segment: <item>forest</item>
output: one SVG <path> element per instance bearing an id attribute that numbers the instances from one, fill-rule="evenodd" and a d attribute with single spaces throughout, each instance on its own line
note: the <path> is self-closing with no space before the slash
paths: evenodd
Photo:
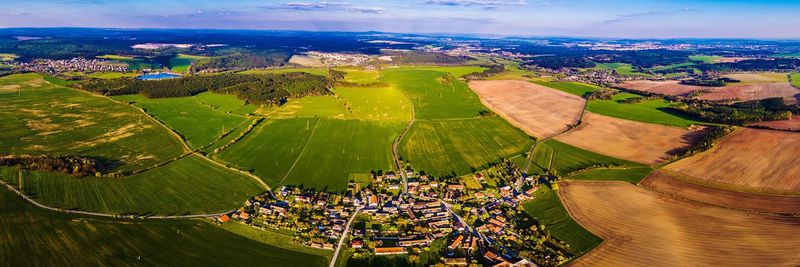
<path id="1" fill-rule="evenodd" d="M 97 174 L 99 169 L 98 162 L 93 159 L 79 157 L 75 156 L 53 155 L 32 156 L 20 155 L 11 155 L 9 156 L 0 156 L 0 166 L 5 166 L 10 167 L 17 166 L 23 169 L 56 172 L 76 177 L 93 176 Z"/>

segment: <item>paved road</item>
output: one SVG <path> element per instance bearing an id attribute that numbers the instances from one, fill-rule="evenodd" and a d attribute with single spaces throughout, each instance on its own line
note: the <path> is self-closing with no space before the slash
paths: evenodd
<path id="1" fill-rule="evenodd" d="M 47 206 L 36 201 L 25 194 L 4 181 L 0 180 L 0 183 L 6 186 L 9 190 L 14 192 L 30 203 L 40 208 L 53 211 L 72 214 L 88 215 L 101 217 L 116 218 L 124 217 L 117 214 L 111 214 L 95 212 L 80 211 L 72 210 L 68 210 Z M 228 212 L 222 212 L 224 213 L 205 214 L 183 215 L 173 215 L 163 216 L 159 215 L 149 216 L 144 216 L 140 218 L 147 219 L 177 219 L 198 218 L 202 218 L 218 216 Z"/>
<path id="2" fill-rule="evenodd" d="M 352 215 L 350 219 L 349 219 L 342 235 L 336 248 L 331 261 L 329 265 L 329 267 L 335 267 L 336 262 L 339 254 L 347 235 L 348 235 L 350 227 L 357 214 L 361 211 L 361 208 L 358 208 Z"/>

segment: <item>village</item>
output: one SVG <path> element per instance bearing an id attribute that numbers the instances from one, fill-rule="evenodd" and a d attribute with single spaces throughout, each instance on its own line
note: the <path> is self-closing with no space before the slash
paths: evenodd
<path id="1" fill-rule="evenodd" d="M 73 58 L 68 60 L 62 60 L 40 59 L 30 62 L 26 62 L 18 63 L 17 67 L 20 71 L 27 72 L 33 72 L 55 74 L 69 72 L 81 72 L 85 73 L 102 72 L 127 72 L 129 68 L 127 64 L 97 59 Z"/>
<path id="2" fill-rule="evenodd" d="M 550 236 L 522 207 L 522 202 L 532 199 L 540 183 L 549 183 L 552 177 L 525 177 L 514 163 L 504 162 L 483 171 L 461 177 L 435 178 L 408 170 L 407 193 L 402 192 L 402 177 L 393 172 L 372 171 L 370 181 L 350 181 L 344 194 L 333 194 L 287 186 L 247 200 L 241 209 L 214 218 L 219 223 L 243 223 L 262 229 L 286 230 L 294 232 L 293 242 L 315 248 L 334 250 L 342 237 L 344 249 L 352 251 L 351 260 L 368 262 L 372 257 L 406 256 L 412 262 L 423 264 L 442 263 L 449 266 L 481 265 L 486 266 L 555 266 L 572 258 L 567 244 Z"/>

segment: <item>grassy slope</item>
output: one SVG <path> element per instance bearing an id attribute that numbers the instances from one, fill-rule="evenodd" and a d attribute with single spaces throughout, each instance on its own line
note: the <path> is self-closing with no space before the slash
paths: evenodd
<path id="1" fill-rule="evenodd" d="M 414 103 L 417 119 L 469 118 L 478 116 L 480 110 L 487 110 L 480 102 L 477 96 L 468 88 L 464 82 L 456 81 L 452 86 L 443 84 L 437 80 L 446 74 L 444 72 L 406 68 L 386 70 L 383 77 L 384 81 L 394 84 L 407 95 Z"/>
<path id="2" fill-rule="evenodd" d="M 591 100 L 587 106 L 587 110 L 598 114 L 630 120 L 658 124 L 681 127 L 687 127 L 693 124 L 698 124 L 703 123 L 687 117 L 668 112 L 668 108 L 674 104 L 662 99 L 655 99 L 633 104 L 626 104 L 622 102 L 626 99 L 642 96 L 628 93 L 620 93 L 613 96 L 611 100 Z"/>
<path id="3" fill-rule="evenodd" d="M 170 59 L 169 63 L 170 69 L 174 72 L 185 73 L 189 71 L 189 67 L 197 60 L 207 58 L 209 58 L 204 56 L 198 56 L 182 54 L 179 54 L 174 57 Z"/>
<path id="4" fill-rule="evenodd" d="M 490 117 L 486 118 L 459 120 L 423 121 L 417 121 L 400 144 L 400 155 L 412 164 L 416 170 L 425 171 L 436 176 L 449 175 L 453 174 L 458 175 L 466 174 L 486 167 L 489 162 L 498 162 L 500 158 L 506 158 L 523 152 L 532 145 L 533 140 L 517 129 L 512 127 L 500 117 Z"/>
<path id="5" fill-rule="evenodd" d="M 238 207 L 244 199 L 262 192 L 262 188 L 249 177 L 215 166 L 196 156 L 190 156 L 158 168 L 135 175 L 123 178 L 88 177 L 76 178 L 48 172 L 23 172 L 22 188 L 25 192 L 47 205 L 68 209 L 76 208 L 82 210 L 112 213 L 163 214 L 170 214 L 223 212 Z M 2 179 L 15 184 L 19 183 L 17 169 L 5 167 L 1 169 Z"/>
<path id="6" fill-rule="evenodd" d="M 607 70 L 611 69 L 616 70 L 617 73 L 622 76 L 633 76 L 648 77 L 653 75 L 644 73 L 636 72 L 631 64 L 623 63 L 599 63 L 595 65 L 595 69 L 600 70 Z"/>
<path id="7" fill-rule="evenodd" d="M 0 239 L 0 252 L 4 263 L 11 266 L 78 265 L 103 265 L 108 266 L 127 265 L 201 265 L 210 266 L 233 265 L 258 265 L 268 262 L 277 266 L 326 266 L 327 262 L 324 257 L 302 253 L 286 249 L 281 246 L 271 246 L 227 232 L 201 220 L 187 220 L 139 221 L 85 218 L 37 209 L 3 188 L 0 193 Z"/>
<path id="8" fill-rule="evenodd" d="M 592 167 L 598 165 L 623 166 L 634 168 L 646 167 L 645 165 L 618 159 L 588 151 L 559 142 L 555 140 L 550 140 L 537 144 L 532 163 L 530 173 L 535 174 L 544 172 L 536 169 L 540 167 L 547 168 L 551 164 L 556 173 L 563 176 L 572 172 Z"/>
<path id="9" fill-rule="evenodd" d="M 122 164 L 117 170 L 128 171 L 140 169 L 165 161 L 181 154 L 182 149 L 179 143 L 162 128 L 145 119 L 140 120 L 140 113 L 133 108 L 115 103 L 111 100 L 70 89 L 61 88 L 46 82 L 37 74 L 9 75 L 0 79 L 0 87 L 7 85 L 20 86 L 21 91 L 11 90 L 0 91 L 0 141 L 0 154 L 69 154 L 117 160 Z"/>
<path id="10" fill-rule="evenodd" d="M 549 232 L 558 239 L 568 243 L 576 255 L 581 255 L 586 253 L 601 243 L 603 240 L 582 227 L 570 217 L 567 211 L 559 199 L 556 192 L 546 186 L 542 186 L 538 191 L 534 193 L 534 199 L 523 204 L 525 211 L 538 221 L 545 225 L 545 230 Z"/>
<path id="11" fill-rule="evenodd" d="M 225 113 L 219 110 L 214 109 L 213 105 L 204 104 L 194 97 L 165 98 L 153 99 L 149 99 L 140 95 L 125 95 L 113 97 L 116 99 L 131 102 L 140 107 L 157 119 L 180 134 L 192 148 L 199 148 L 210 144 L 226 131 L 230 131 L 238 126 L 247 119 L 242 116 Z M 207 96 L 203 98 L 208 101 L 209 99 Z"/>

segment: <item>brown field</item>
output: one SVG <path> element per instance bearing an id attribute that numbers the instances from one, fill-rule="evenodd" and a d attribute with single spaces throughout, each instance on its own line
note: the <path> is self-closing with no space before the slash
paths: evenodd
<path id="1" fill-rule="evenodd" d="M 788 120 L 774 121 L 758 122 L 751 125 L 758 126 L 767 127 L 773 129 L 779 130 L 794 131 L 800 131 L 800 116 L 796 116 Z"/>
<path id="2" fill-rule="evenodd" d="M 753 129 L 743 129 L 721 140 L 713 149 L 668 165 L 664 168 L 692 177 L 698 183 L 731 190 L 783 194 L 796 194 L 800 193 L 800 149 L 800 133 Z"/>
<path id="3" fill-rule="evenodd" d="M 740 210 L 771 213 L 786 214 L 800 214 L 800 195 L 796 196 L 788 195 L 771 195 L 748 193 L 715 188 L 709 187 L 683 180 L 677 178 L 660 171 L 655 171 L 639 184 L 645 187 L 665 194 L 712 205 Z"/>
<path id="4" fill-rule="evenodd" d="M 628 183 L 616 181 L 608 182 L 566 181 L 559 183 L 559 195 L 571 216 L 585 228 L 604 239 L 601 245 L 571 264 L 578 266 L 795 266 L 800 264 L 800 234 L 800 217 L 760 215 L 709 206 L 681 200 L 662 195 Z"/>
<path id="5" fill-rule="evenodd" d="M 765 98 L 780 97 L 784 98 L 787 104 L 792 104 L 797 103 L 798 98 L 800 98 L 800 89 L 793 87 L 787 82 L 781 82 L 779 83 L 754 83 L 734 84 L 719 88 L 713 88 L 708 92 L 696 97 L 697 99 L 706 100 L 726 100 L 745 101 L 765 99 Z"/>
<path id="6" fill-rule="evenodd" d="M 480 98 L 485 105 L 525 132 L 540 139 L 544 139 L 564 131 L 576 123 L 585 104 L 585 100 L 577 96 L 557 90 L 525 81 L 507 80 L 498 80 L 494 81 L 470 81 L 469 86 Z"/>
<path id="7" fill-rule="evenodd" d="M 554 139 L 587 150 L 622 159 L 648 164 L 654 164 L 669 159 L 682 149 L 691 146 L 702 134 L 701 128 L 690 129 L 631 121 L 586 112 L 579 127 Z"/>
<path id="8" fill-rule="evenodd" d="M 681 84 L 677 81 L 658 81 L 639 80 L 635 81 L 628 81 L 618 86 L 624 88 L 634 90 L 673 96 L 685 96 L 692 92 L 703 89 L 708 89 L 708 87 L 685 85 Z"/>
<path id="9" fill-rule="evenodd" d="M 291 63 L 296 64 L 301 66 L 316 67 L 320 67 L 324 66 L 324 65 L 320 59 L 308 56 L 302 55 L 294 55 L 290 58 L 289 63 Z"/>

